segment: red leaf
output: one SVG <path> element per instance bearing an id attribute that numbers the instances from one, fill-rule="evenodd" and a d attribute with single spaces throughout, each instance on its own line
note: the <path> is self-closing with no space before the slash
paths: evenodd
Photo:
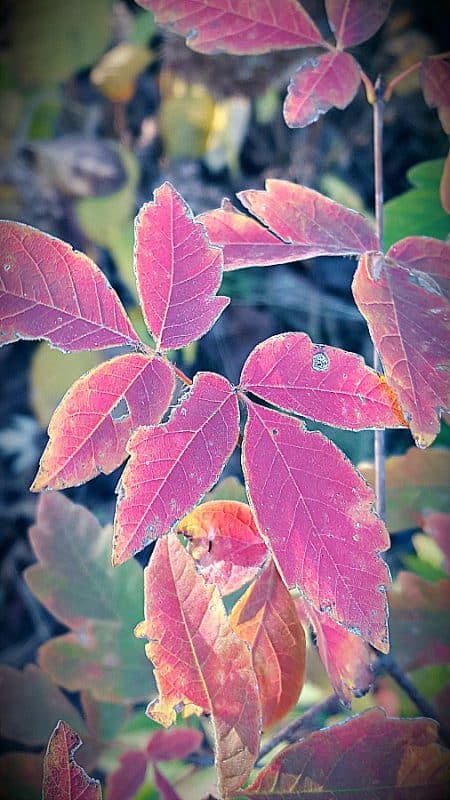
<path id="1" fill-rule="evenodd" d="M 425 102 L 432 108 L 437 107 L 440 119 L 445 132 L 450 135 L 450 62 L 440 59 L 430 57 L 423 61 L 421 69 L 421 81 Z"/>
<path id="2" fill-rule="evenodd" d="M 102 794 L 99 782 L 89 777 L 86 773 L 76 762 L 73 755 L 82 743 L 80 737 L 65 722 L 59 721 L 49 741 L 44 761 L 44 771 L 42 800 L 77 800 L 81 797 L 85 800 L 101 800 Z"/>
<path id="3" fill-rule="evenodd" d="M 287 244 L 264 227 L 256 220 L 238 211 L 228 200 L 224 198 L 221 208 L 205 212 L 197 218 L 205 227 L 212 243 L 223 246 L 224 267 L 225 271 L 248 267 L 286 263 L 307 258 L 311 248 L 309 244 Z"/>
<path id="4" fill-rule="evenodd" d="M 204 335 L 212 326 L 229 302 L 229 298 L 215 296 L 221 282 L 223 261 L 222 253 L 219 248 L 210 244 L 202 225 L 194 221 L 191 210 L 181 197 L 169 183 L 165 183 L 154 192 L 154 201 L 143 205 L 135 222 L 135 267 L 138 290 L 146 323 L 156 342 L 157 350 L 164 350 L 183 347 Z"/>
<path id="5" fill-rule="evenodd" d="M 386 595 L 388 569 L 378 554 L 389 547 L 389 538 L 383 522 L 373 512 L 374 494 L 340 450 L 320 433 L 307 431 L 301 421 L 247 401 L 248 415 L 243 444 L 243 468 L 249 496 L 258 526 L 274 556 L 288 587 L 297 586 L 313 607 L 362 637 L 384 652 L 388 650 Z"/>
<path id="6" fill-rule="evenodd" d="M 367 4 L 367 0 L 325 0 L 326 10 L 329 22 L 339 48 L 347 48 L 363 42 L 372 37 L 385 21 L 389 13 L 393 0 L 378 0 L 374 3 Z"/>
<path id="7" fill-rule="evenodd" d="M 443 554 L 444 558 L 443 568 L 450 576 L 450 513 L 445 513 L 432 512 L 425 515 L 423 527 L 424 531 L 433 537 Z"/>
<path id="8" fill-rule="evenodd" d="M 239 433 L 239 414 L 237 398 L 227 380 L 219 375 L 205 372 L 197 374 L 192 387 L 175 409 L 166 424 L 152 427 L 143 427 L 132 435 L 128 447 L 131 457 L 123 473 L 117 507 L 113 548 L 113 564 L 118 565 L 140 550 L 148 543 L 176 527 L 178 523 L 196 504 L 217 480 L 224 465 L 236 446 Z"/>
<path id="9" fill-rule="evenodd" d="M 249 391 L 276 406 L 327 424 L 347 429 L 358 430 L 369 428 L 400 427 L 405 423 L 394 394 L 387 385 L 384 379 L 366 365 L 361 357 L 337 348 L 313 344 L 306 333 L 288 333 L 271 337 L 257 346 L 248 357 L 241 374 L 241 389 Z"/>
<path id="10" fill-rule="evenodd" d="M 200 731 L 193 728 L 177 728 L 169 731 L 159 730 L 154 733 L 147 744 L 146 751 L 148 759 L 154 762 L 176 760 L 185 758 L 192 753 L 199 749 L 203 739 L 203 735 Z"/>
<path id="11" fill-rule="evenodd" d="M 258 54 L 280 49 L 297 48 L 324 44 L 319 31 L 303 7 L 294 0 L 256 0 L 237 4 L 231 0 L 173 0 L 168 5 L 167 0 L 137 0 L 141 6 L 152 11 L 157 22 L 186 37 L 187 44 L 195 51 L 213 54 L 223 52 L 235 54 Z"/>
<path id="12" fill-rule="evenodd" d="M 173 372 L 169 364 L 156 356 L 152 358 L 135 353 L 121 356 L 103 363 L 76 381 L 66 394 L 54 414 L 49 426 L 49 441 L 40 462 L 39 471 L 32 486 L 32 491 L 41 491 L 47 489 L 62 489 L 88 481 L 100 472 L 108 474 L 117 468 L 126 458 L 126 445 L 131 432 L 139 426 L 158 423 L 167 408 L 175 387 Z"/>
<path id="13" fill-rule="evenodd" d="M 285 800 L 295 797 L 301 800 L 312 797 L 322 800 L 337 797 L 341 800 L 352 800 L 365 797 L 372 799 L 395 800 L 441 800 L 446 794 L 450 777 L 450 753 L 438 744 L 436 723 L 427 719 L 388 719 L 381 709 L 373 708 L 343 723 L 313 733 L 305 739 L 285 749 L 266 767 L 261 771 L 252 785 L 239 793 L 246 798 L 259 797 L 263 800 Z"/>
<path id="14" fill-rule="evenodd" d="M 305 127 L 316 121 L 319 117 L 333 107 L 343 110 L 352 102 L 360 84 L 360 67 L 353 57 L 348 53 L 335 51 L 321 55 L 312 57 L 304 61 L 291 78 L 283 109 L 284 119 L 290 128 Z"/>
<path id="15" fill-rule="evenodd" d="M 139 750 L 129 750 L 121 755 L 119 765 L 109 777 L 107 795 L 108 800 L 132 800 L 144 782 L 147 770 L 147 759 L 145 753 Z"/>
<path id="16" fill-rule="evenodd" d="M 170 783 L 165 777 L 159 770 L 155 765 L 154 769 L 155 785 L 159 792 L 160 800 L 181 800 L 178 794 Z"/>
<path id="17" fill-rule="evenodd" d="M 178 533 L 184 534 L 189 540 L 189 551 L 198 565 L 198 569 L 208 583 L 214 583 L 222 595 L 233 593 L 254 578 L 267 556 L 267 549 L 255 525 L 251 510 L 247 504 L 234 501 L 210 501 L 200 505 L 183 519 L 178 528 Z"/>
<path id="18" fill-rule="evenodd" d="M 272 561 L 234 606 L 230 615 L 230 624 L 241 639 L 249 644 L 251 650 L 253 665 L 257 679 L 261 703 L 263 728 L 267 728 L 281 720 L 296 703 L 303 687 L 305 671 L 305 655 L 306 647 L 304 630 L 298 618 L 294 602 L 289 592 L 284 585 Z"/>
<path id="19" fill-rule="evenodd" d="M 351 708 L 352 696 L 360 697 L 367 693 L 371 687 L 374 677 L 371 666 L 375 660 L 375 656 L 369 645 L 362 639 L 331 620 L 328 615 L 319 613 L 308 603 L 300 599 L 296 602 L 300 617 L 306 624 L 311 625 L 315 633 L 320 656 L 334 690 L 343 704 Z"/>
<path id="20" fill-rule="evenodd" d="M 270 179 L 266 181 L 266 191 L 252 190 L 240 192 L 238 196 L 245 207 L 287 243 L 304 245 L 305 249 L 304 259 L 320 255 L 345 255 L 358 254 L 377 249 L 377 239 L 367 219 L 357 212 L 353 211 L 313 190 L 287 181 Z"/>
<path id="21" fill-rule="evenodd" d="M 0 272 L 0 343 L 4 344 L 19 339 L 46 339 L 54 346 L 68 352 L 101 349 L 113 346 L 135 344 L 139 341 L 116 294 L 99 268 L 85 255 L 73 250 L 69 244 L 28 226 L 16 222 L 0 221 L 0 248 L 3 255 L 3 263 Z"/>
<path id="22" fill-rule="evenodd" d="M 396 394 L 418 446 L 425 447 L 432 443 L 438 432 L 440 411 L 450 409 L 450 391 L 448 377 L 450 366 L 448 341 L 449 307 L 445 292 L 450 283 L 450 245 L 435 239 L 423 237 L 407 237 L 390 248 L 385 258 L 381 254 L 369 253 L 361 257 L 353 282 L 353 293 L 359 309 L 367 321 L 372 338 L 380 353 L 388 383 Z"/>
<path id="23" fill-rule="evenodd" d="M 427 665 L 450 663 L 450 630 L 448 625 L 450 609 L 450 580 L 443 580 L 432 583 L 412 573 L 400 572 L 389 594 L 390 625 L 393 653 L 396 660 L 402 668 L 409 671 Z"/>
<path id="24" fill-rule="evenodd" d="M 149 565 L 145 571 L 145 621 L 136 626 L 136 636 L 147 637 L 146 653 L 155 665 L 155 676 L 159 691 L 159 698 L 148 706 L 147 715 L 167 727 L 176 721 L 177 711 L 182 711 L 183 716 L 205 712 L 211 714 L 216 740 L 216 761 L 221 792 L 227 796 L 239 788 L 248 776 L 258 753 L 260 716 L 258 692 L 249 650 L 232 631 L 224 607 L 216 589 L 207 585 L 197 572 L 193 561 L 175 534 L 158 540 Z"/>

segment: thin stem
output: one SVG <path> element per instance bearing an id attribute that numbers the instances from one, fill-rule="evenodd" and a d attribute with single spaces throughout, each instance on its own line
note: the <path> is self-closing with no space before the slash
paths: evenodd
<path id="1" fill-rule="evenodd" d="M 384 92 L 383 99 L 385 103 L 390 100 L 395 89 L 400 82 L 410 75 L 419 70 L 423 62 L 422 60 L 411 65 L 396 76 L 389 82 Z M 450 51 L 445 52 L 429 56 L 427 57 L 430 58 L 439 60 L 442 59 L 448 59 L 450 56 Z"/>
<path id="2" fill-rule="evenodd" d="M 188 376 L 186 376 L 184 372 L 174 365 L 173 364 L 174 371 L 178 378 L 184 383 L 188 386 L 191 386 L 193 382 Z"/>
<path id="3" fill-rule="evenodd" d="M 373 105 L 373 138 L 374 160 L 376 230 L 379 250 L 383 251 L 383 205 L 384 201 L 383 190 L 383 138 L 384 86 L 380 75 L 375 82 L 375 101 Z M 385 434 L 383 430 L 376 430 L 374 436 L 375 487 L 376 491 L 376 509 L 379 516 L 384 520 L 386 507 L 385 476 Z M 383 368 L 376 346 L 374 344 L 373 357 L 374 367 L 377 372 L 381 373 Z"/>

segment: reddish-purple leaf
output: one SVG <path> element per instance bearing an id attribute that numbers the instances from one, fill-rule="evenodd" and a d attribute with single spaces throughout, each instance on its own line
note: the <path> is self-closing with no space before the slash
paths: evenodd
<path id="1" fill-rule="evenodd" d="M 448 336 L 450 318 L 447 291 L 450 284 L 450 244 L 428 237 L 407 237 L 391 247 L 384 258 L 380 253 L 368 253 L 361 258 L 353 282 L 353 293 L 359 309 L 367 321 L 372 338 L 382 358 L 387 381 L 396 394 L 417 444 L 423 448 L 431 444 L 439 431 L 441 410 L 450 410 L 450 384 L 448 377 L 450 366 L 450 346 Z"/>
<path id="2" fill-rule="evenodd" d="M 145 620 L 136 627 L 135 635 L 147 638 L 146 653 L 154 664 L 159 697 L 148 705 L 147 715 L 167 727 L 175 722 L 178 711 L 187 716 L 205 712 L 211 714 L 216 743 L 216 764 L 221 795 L 229 796 L 246 780 L 257 756 L 259 744 L 260 712 L 258 691 L 249 650 L 232 630 L 217 589 L 207 584 L 197 572 L 193 561 L 176 535 L 171 534 L 157 542 L 149 565 L 145 571 Z"/>
<path id="3" fill-rule="evenodd" d="M 443 172 L 441 177 L 440 186 L 440 195 L 441 203 L 445 211 L 450 215 L 450 151 L 445 161 Z M 449 109 L 449 124 L 448 128 L 450 133 L 450 106 Z"/>
<path id="4" fill-rule="evenodd" d="M 339 48 L 347 48 L 361 43 L 372 37 L 385 21 L 388 15 L 393 0 L 377 0 L 377 2 L 369 3 L 365 0 L 325 0 L 326 10 L 329 22 Z"/>
<path id="5" fill-rule="evenodd" d="M 297 701 L 304 684 L 306 647 L 304 630 L 298 618 L 294 601 L 279 575 L 272 560 L 268 566 L 240 598 L 233 608 L 230 615 L 230 623 L 234 631 L 250 646 L 254 670 L 257 678 L 262 711 L 262 720 L 263 728 L 267 728 L 279 721 L 290 711 Z"/>
<path id="6" fill-rule="evenodd" d="M 450 513 L 431 512 L 425 515 L 424 520 L 423 528 L 425 532 L 433 537 L 443 554 L 443 561 L 442 568 L 450 575 Z"/>
<path id="7" fill-rule="evenodd" d="M 170 0 L 137 0 L 140 5 L 152 11 L 158 23 L 171 29 L 178 34 L 185 35 L 188 46 L 199 52 L 213 54 L 223 52 L 235 54 L 252 54 L 263 53 L 275 50 L 323 45 L 323 40 L 317 27 L 302 6 L 294 0 L 254 0 L 237 3 L 233 0 Z"/>
<path id="8" fill-rule="evenodd" d="M 249 788 L 241 791 L 239 796 L 264 800 L 304 800 L 308 798 L 350 800 L 442 800 L 446 795 L 450 778 L 450 752 L 438 744 L 438 730 L 435 722 L 428 719 L 388 719 L 381 709 L 373 708 L 341 724 L 313 733 L 301 741 L 286 748 L 263 769 Z"/>
<path id="9" fill-rule="evenodd" d="M 334 347 L 313 344 L 306 333 L 288 333 L 271 337 L 257 346 L 248 357 L 241 374 L 241 388 L 250 392 L 278 407 L 324 423 L 346 429 L 359 430 L 370 428 L 399 427 L 406 424 L 394 394 L 388 387 L 384 378 L 365 365 L 361 357 Z"/>
<path id="10" fill-rule="evenodd" d="M 360 84 L 360 67 L 353 57 L 348 53 L 337 51 L 332 52 L 309 58 L 302 63 L 291 79 L 283 109 L 284 119 L 290 128 L 305 127 L 316 121 L 319 117 L 333 107 L 343 110 L 352 102 Z"/>
<path id="11" fill-rule="evenodd" d="M 282 180 L 271 179 L 266 181 L 266 190 L 249 190 L 239 193 L 239 197 L 244 206 L 279 237 L 287 243 L 304 245 L 305 249 L 304 259 L 322 255 L 346 255 L 359 254 L 376 249 L 377 239 L 368 220 L 362 215 L 326 197 L 317 191 Z"/>
<path id="12" fill-rule="evenodd" d="M 268 554 L 267 548 L 256 527 L 250 507 L 244 503 L 233 501 L 210 501 L 200 505 L 183 519 L 178 528 L 178 533 L 184 534 L 189 540 L 189 551 L 198 565 L 198 569 L 208 583 L 214 583 L 222 595 L 227 595 L 239 589 L 256 576 Z"/>
<path id="13" fill-rule="evenodd" d="M 42 800 L 49 800 L 101 800 L 102 794 L 99 781 L 90 778 L 87 774 L 76 762 L 73 755 L 82 743 L 80 737 L 64 721 L 59 721 L 49 741 L 44 761 L 44 770 Z"/>
<path id="14" fill-rule="evenodd" d="M 243 468 L 249 496 L 258 526 L 273 554 L 287 586 L 297 586 L 314 608 L 365 639 L 385 653 L 388 649 L 386 589 L 389 580 L 387 568 L 379 554 L 389 547 L 389 537 L 384 525 L 373 511 L 374 494 L 344 455 L 334 444 L 320 433 L 307 431 L 301 421 L 247 401 L 248 415 L 243 444 Z"/>
<path id="15" fill-rule="evenodd" d="M 108 474 L 117 468 L 126 458 L 126 445 L 131 432 L 139 426 L 158 423 L 169 405 L 175 386 L 174 375 L 169 363 L 156 356 L 150 357 L 135 353 L 121 356 L 103 363 L 76 381 L 66 394 L 54 413 L 48 429 L 49 441 L 41 459 L 39 471 L 32 486 L 32 491 L 41 491 L 47 489 L 62 489 L 88 481 L 100 472 Z"/>
<path id="16" fill-rule="evenodd" d="M 446 133 L 450 135 L 450 62 L 442 59 L 428 58 L 423 61 L 421 69 L 421 81 L 425 102 L 432 108 L 437 108 L 442 125 Z"/>
<path id="17" fill-rule="evenodd" d="M 202 222 L 212 243 L 223 246 L 224 270 L 229 271 L 241 268 L 286 263 L 307 258 L 311 249 L 310 244 L 289 244 L 276 236 L 256 220 L 237 210 L 228 199 L 223 199 L 221 208 L 208 211 L 198 216 L 197 220 Z"/>
<path id="18" fill-rule="evenodd" d="M 153 540 L 175 528 L 179 522 L 214 484 L 237 443 L 239 432 L 239 413 L 237 397 L 228 381 L 219 375 L 205 372 L 196 375 L 193 386 L 174 410 L 168 422 L 163 425 L 141 428 L 132 435 L 128 447 L 131 457 L 125 468 L 121 482 L 116 514 L 113 550 L 113 564 L 120 564 Z"/>
<path id="19" fill-rule="evenodd" d="M 167 779 L 160 771 L 155 765 L 154 768 L 155 785 L 158 790 L 160 796 L 160 800 L 182 800 L 171 784 Z"/>
<path id="20" fill-rule="evenodd" d="M 375 658 L 374 651 L 363 639 L 338 625 L 327 615 L 317 611 L 308 603 L 298 598 L 296 605 L 301 620 L 312 627 L 315 633 L 320 656 L 334 690 L 345 706 L 351 707 L 352 697 L 361 697 L 369 691 L 374 679 L 372 668 Z"/>
<path id="21" fill-rule="evenodd" d="M 192 753 L 198 750 L 203 740 L 203 734 L 198 730 L 194 728 L 177 728 L 172 730 L 159 730 L 154 733 L 147 744 L 146 751 L 148 759 L 154 762 L 176 760 L 185 758 Z"/>
<path id="22" fill-rule="evenodd" d="M 132 800 L 144 782 L 147 770 L 147 758 L 144 752 L 139 750 L 129 750 L 121 755 L 119 765 L 109 777 L 108 781 L 107 800 Z"/>
<path id="23" fill-rule="evenodd" d="M 182 198 L 169 183 L 165 183 L 154 191 L 154 201 L 143 205 L 135 221 L 135 267 L 138 290 L 146 323 L 156 342 L 157 349 L 165 350 L 183 347 L 204 335 L 212 326 L 229 302 L 229 298 L 215 296 L 222 279 L 223 258 L 221 248 L 211 245 L 202 225 L 194 220 L 192 212 Z"/>
<path id="24" fill-rule="evenodd" d="M 73 250 L 69 244 L 23 224 L 0 220 L 0 247 L 2 254 L 2 263 L 0 269 L 0 345 L 19 339 L 47 339 L 53 346 L 68 352 L 101 349 L 114 346 L 135 344 L 139 341 L 116 294 L 99 268 L 85 255 Z"/>

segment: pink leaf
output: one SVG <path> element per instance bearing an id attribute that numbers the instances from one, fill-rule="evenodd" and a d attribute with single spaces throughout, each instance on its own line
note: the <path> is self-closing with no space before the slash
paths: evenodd
<path id="1" fill-rule="evenodd" d="M 130 433 L 140 425 L 157 424 L 168 406 L 174 390 L 174 376 L 169 364 L 156 356 L 152 358 L 136 353 L 121 356 L 103 363 L 76 381 L 55 411 L 49 426 L 49 442 L 41 459 L 39 471 L 32 486 L 33 492 L 48 489 L 62 489 L 88 481 L 100 472 L 108 474 L 117 468 L 126 457 L 126 446 Z"/>
<path id="2" fill-rule="evenodd" d="M 287 95 L 283 109 L 284 119 L 290 128 L 305 127 L 314 122 L 331 108 L 336 107 L 341 110 L 347 107 L 353 99 L 360 84 L 360 68 L 354 58 L 348 53 L 336 51 L 306 59 L 294 74 L 290 82 Z"/>
<path id="3" fill-rule="evenodd" d="M 229 200 L 223 199 L 221 208 L 205 212 L 197 218 L 205 227 L 212 243 L 223 246 L 224 270 L 228 271 L 241 268 L 285 263 L 308 258 L 311 247 L 307 244 L 288 244 L 273 234 L 256 220 L 238 211 Z"/>
<path id="4" fill-rule="evenodd" d="M 213 54 L 223 52 L 235 54 L 252 54 L 269 52 L 273 50 L 314 46 L 324 44 L 319 31 L 302 6 L 294 0 L 255 0 L 237 3 L 233 0 L 173 0 L 169 3 L 165 0 L 137 0 L 141 6 L 152 11 L 157 22 L 186 37 L 187 44 L 193 49 L 199 52 Z"/>
<path id="5" fill-rule="evenodd" d="M 147 770 L 147 759 L 145 753 L 139 750 L 129 750 L 121 755 L 119 765 L 109 777 L 107 796 L 108 800 L 132 800 L 144 782 Z"/>
<path id="6" fill-rule="evenodd" d="M 258 526 L 273 554 L 288 587 L 297 586 L 314 608 L 365 639 L 385 653 L 388 649 L 386 589 L 389 580 L 387 567 L 378 554 L 389 547 L 389 537 L 385 526 L 373 511 L 374 494 L 340 450 L 320 433 L 307 431 L 301 421 L 247 401 L 248 415 L 243 444 L 243 468 L 249 496 Z"/>
<path id="7" fill-rule="evenodd" d="M 44 770 L 42 800 L 80 800 L 101 800 L 102 794 L 99 782 L 91 778 L 87 774 L 76 762 L 73 755 L 82 743 L 80 737 L 65 722 L 59 721 L 49 741 L 44 761 Z"/>
<path id="8" fill-rule="evenodd" d="M 223 261 L 221 249 L 211 245 L 201 224 L 194 221 L 191 211 L 181 197 L 168 182 L 154 191 L 154 201 L 144 205 L 137 216 L 135 226 L 135 268 L 138 288 L 146 324 L 156 341 L 157 349 L 165 350 L 183 347 L 204 335 L 212 326 L 229 302 L 229 298 L 215 296 L 221 282 Z"/>
<path id="9" fill-rule="evenodd" d="M 389 13 L 393 0 L 377 0 L 377 2 L 369 3 L 365 0 L 325 0 L 326 10 L 330 26 L 335 36 L 337 44 L 341 49 L 353 46 L 361 43 L 372 37 L 385 21 Z"/>
<path id="10" fill-rule="evenodd" d="M 268 554 L 267 549 L 255 525 L 251 510 L 247 504 L 235 501 L 210 501 L 200 505 L 183 519 L 178 528 L 178 532 L 184 534 L 189 540 L 189 551 L 197 563 L 198 569 L 208 583 L 214 583 L 222 595 L 229 594 L 237 590 L 255 577 Z"/>
<path id="11" fill-rule="evenodd" d="M 444 167 L 440 183 L 440 197 L 442 206 L 447 213 L 450 214 L 450 151 L 445 161 Z M 448 128 L 450 133 L 450 106 L 449 109 L 449 124 Z"/>
<path id="12" fill-rule="evenodd" d="M 425 102 L 432 108 L 437 108 L 445 133 L 450 134 L 450 62 L 442 59 L 428 58 L 423 61 L 421 71 L 421 81 Z"/>
<path id="13" fill-rule="evenodd" d="M 399 427 L 406 424 L 394 394 L 387 385 L 384 378 L 365 365 L 363 359 L 355 354 L 331 347 L 313 344 L 306 333 L 288 333 L 272 337 L 258 345 L 250 354 L 243 368 L 241 376 L 241 388 L 254 394 L 278 407 L 327 424 L 347 429 L 358 430 L 369 428 Z"/>
<path id="14" fill-rule="evenodd" d="M 116 566 L 139 551 L 150 541 L 169 532 L 196 504 L 218 479 L 224 465 L 236 446 L 239 433 L 239 409 L 236 395 L 226 379 L 218 375 L 206 372 L 197 374 L 192 387 L 175 409 L 166 425 L 143 427 L 132 435 L 128 447 L 131 457 L 123 473 L 116 514 L 113 550 L 113 562 Z"/>
<path id="15" fill-rule="evenodd" d="M 166 777 L 165 777 L 155 765 L 154 769 L 155 785 L 159 792 L 160 800 L 181 800 L 180 797 Z"/>
<path id="16" fill-rule="evenodd" d="M 368 220 L 360 214 L 355 212 L 311 189 L 287 181 L 271 179 L 266 181 L 266 191 L 250 190 L 239 193 L 239 197 L 244 206 L 285 242 L 293 244 L 302 244 L 305 248 L 304 259 L 320 255 L 347 255 L 358 254 L 377 249 L 377 240 Z"/>
<path id="17" fill-rule="evenodd" d="M 4 344 L 19 339 L 47 339 L 53 346 L 68 352 L 99 349 L 121 345 L 137 344 L 139 340 L 132 328 L 122 305 L 101 271 L 88 257 L 72 249 L 69 244 L 28 226 L 16 222 L 0 221 L 0 246 L 3 261 L 0 270 L 0 343 Z"/>
<path id="18" fill-rule="evenodd" d="M 176 760 L 185 758 L 192 753 L 199 749 L 203 739 L 203 735 L 199 730 L 192 728 L 177 728 L 169 731 L 163 730 L 159 730 L 154 733 L 147 744 L 146 751 L 148 759 L 154 762 Z"/>
<path id="19" fill-rule="evenodd" d="M 450 285 L 450 245 L 436 239 L 414 236 L 402 240 L 391 247 L 384 259 L 381 254 L 369 253 L 361 258 L 353 283 L 353 293 L 359 309 L 367 321 L 372 338 L 382 358 L 387 382 L 395 392 L 417 444 L 421 447 L 430 445 L 439 431 L 441 410 L 450 410 L 450 388 L 448 378 L 450 367 L 450 350 L 448 341 L 449 305 L 446 294 Z"/>
<path id="20" fill-rule="evenodd" d="M 320 656 L 334 690 L 343 704 L 351 708 L 352 696 L 360 697 L 367 693 L 371 687 L 374 677 L 372 666 L 375 660 L 375 653 L 363 639 L 338 625 L 326 614 L 318 612 L 308 603 L 301 599 L 297 599 L 297 608 L 301 620 L 312 627 L 315 633 Z"/>

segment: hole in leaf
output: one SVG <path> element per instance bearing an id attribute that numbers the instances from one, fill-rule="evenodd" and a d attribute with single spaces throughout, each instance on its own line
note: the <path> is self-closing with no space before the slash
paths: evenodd
<path id="1" fill-rule="evenodd" d="M 118 404 L 112 409 L 111 414 L 113 421 L 117 421 L 125 419 L 130 416 L 130 410 L 127 402 L 125 398 L 121 398 Z"/>

